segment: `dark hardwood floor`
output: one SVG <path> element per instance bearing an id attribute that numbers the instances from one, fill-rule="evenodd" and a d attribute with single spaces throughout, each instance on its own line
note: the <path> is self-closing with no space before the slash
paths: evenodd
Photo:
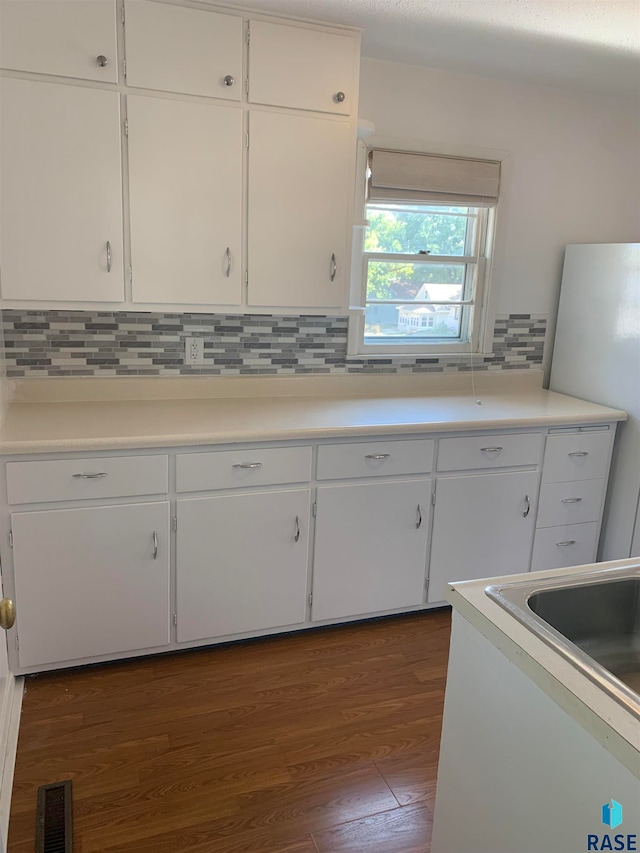
<path id="1" fill-rule="evenodd" d="M 34 853 L 36 789 L 39 785 L 65 779 L 74 780 L 74 853 L 353 853 L 425 853 L 429 850 L 450 627 L 449 611 L 437 611 L 233 645 L 38 676 L 26 681 L 11 813 L 9 853 Z"/>

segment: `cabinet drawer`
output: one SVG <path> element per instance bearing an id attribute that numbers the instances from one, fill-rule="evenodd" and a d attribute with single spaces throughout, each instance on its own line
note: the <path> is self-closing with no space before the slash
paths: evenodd
<path id="1" fill-rule="evenodd" d="M 430 472 L 432 468 L 434 441 L 418 439 L 406 441 L 378 441 L 319 446 L 318 453 L 317 479 L 338 479 L 392 475 L 401 475 Z"/>
<path id="2" fill-rule="evenodd" d="M 596 558 L 598 539 L 598 522 L 576 524 L 538 529 L 535 534 L 531 571 L 550 569 L 593 563 Z"/>
<path id="3" fill-rule="evenodd" d="M 576 480 L 591 480 L 607 478 L 610 446 L 612 438 L 612 431 L 605 432 L 580 434 L 576 433 L 563 435 L 555 434 L 547 437 L 544 459 L 542 483 L 566 482 Z"/>
<path id="4" fill-rule="evenodd" d="M 587 480 L 564 483 L 548 483 L 543 485 L 540 493 L 537 523 L 537 528 L 598 521 L 601 514 L 606 484 L 606 480 Z"/>
<path id="5" fill-rule="evenodd" d="M 542 459 L 542 435 L 534 433 L 517 435 L 492 435 L 449 438 L 440 440 L 438 454 L 438 471 L 446 471 L 467 470 L 527 465 L 537 465 Z"/>
<path id="6" fill-rule="evenodd" d="M 26 462 L 7 462 L 7 481 L 8 503 L 15 504 L 96 499 L 142 495 L 163 494 L 168 491 L 168 456 L 152 456 L 106 458 L 102 457 Z"/>
<path id="7" fill-rule="evenodd" d="M 176 488 L 178 492 L 203 491 L 256 486 L 306 482 L 311 478 L 311 447 L 277 448 L 248 450 L 217 451 L 204 453 L 178 454 L 176 461 Z"/>

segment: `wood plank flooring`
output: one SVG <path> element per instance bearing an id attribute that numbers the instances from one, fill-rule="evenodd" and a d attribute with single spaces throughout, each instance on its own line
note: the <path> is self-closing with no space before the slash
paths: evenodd
<path id="1" fill-rule="evenodd" d="M 34 853 L 36 788 L 42 784 L 72 778 L 74 787 L 74 852 L 82 853 L 429 853 L 450 626 L 449 611 L 436 611 L 176 654 L 29 677 L 23 705 L 10 824 L 9 853 Z"/>

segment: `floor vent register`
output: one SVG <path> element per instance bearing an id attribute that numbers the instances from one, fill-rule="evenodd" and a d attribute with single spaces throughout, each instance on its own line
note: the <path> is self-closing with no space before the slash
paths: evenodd
<path id="1" fill-rule="evenodd" d="M 40 786 L 37 793 L 36 842 L 36 853 L 72 853 L 72 782 L 68 780 L 63 782 Z"/>

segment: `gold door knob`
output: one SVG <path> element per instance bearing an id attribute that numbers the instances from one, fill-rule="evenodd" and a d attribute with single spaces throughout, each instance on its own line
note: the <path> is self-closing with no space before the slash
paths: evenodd
<path id="1" fill-rule="evenodd" d="M 12 600 L 5 598 L 0 601 L 0 628 L 7 630 L 11 629 L 15 623 L 16 615 L 15 610 L 15 606 Z"/>

